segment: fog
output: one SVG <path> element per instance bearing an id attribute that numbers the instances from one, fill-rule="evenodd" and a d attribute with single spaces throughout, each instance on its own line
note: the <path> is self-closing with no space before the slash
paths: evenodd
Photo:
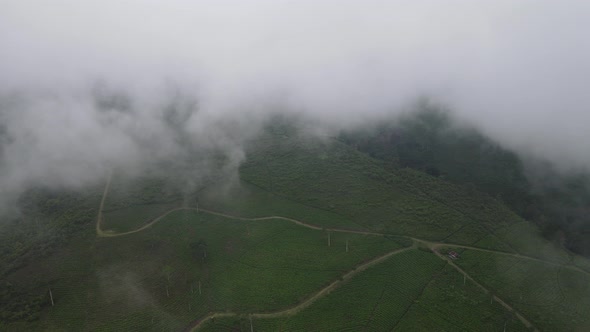
<path id="1" fill-rule="evenodd" d="M 348 127 L 406 110 L 416 99 L 426 97 L 453 110 L 460 121 L 475 126 L 509 149 L 554 163 L 565 170 L 590 168 L 590 151 L 587 147 L 590 97 L 590 3 L 583 1 L 461 1 L 457 0 L 367 1 L 66 1 L 3 0 L 0 13 L 0 196 L 13 197 L 32 184 L 77 187 L 102 181 L 111 168 L 140 169 L 152 161 L 184 158 L 197 152 L 217 152 L 225 156 L 232 170 L 244 159 L 243 146 L 273 114 L 298 114 L 336 129 Z M 206 172 L 211 163 L 203 161 L 195 164 L 195 174 Z"/>

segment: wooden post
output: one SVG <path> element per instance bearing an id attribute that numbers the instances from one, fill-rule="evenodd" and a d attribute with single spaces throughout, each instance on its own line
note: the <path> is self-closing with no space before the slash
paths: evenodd
<path id="1" fill-rule="evenodd" d="M 52 306 L 54 306 L 54 302 L 52 294 L 51 288 L 49 288 L 49 293 Z"/>

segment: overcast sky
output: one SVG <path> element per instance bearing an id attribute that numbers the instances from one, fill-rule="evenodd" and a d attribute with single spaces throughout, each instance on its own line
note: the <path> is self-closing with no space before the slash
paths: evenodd
<path id="1" fill-rule="evenodd" d="M 241 141 L 257 131 L 260 121 L 273 112 L 299 112 L 342 127 L 397 110 L 423 95 L 450 106 L 457 114 L 509 148 L 539 156 L 569 167 L 590 167 L 589 131 L 590 117 L 590 1 L 497 0 L 317 1 L 126 1 L 0 0 L 0 186 L 5 194 L 14 192 L 26 184 L 39 181 L 49 184 L 77 184 L 95 181 L 113 166 L 133 167 L 150 157 L 170 158 L 182 152 L 186 140 L 200 148 L 223 149 L 236 164 L 242 159 Z M 119 102 L 99 107 L 97 99 L 119 97 Z M 177 108 L 172 116 L 164 111 L 173 104 Z"/>

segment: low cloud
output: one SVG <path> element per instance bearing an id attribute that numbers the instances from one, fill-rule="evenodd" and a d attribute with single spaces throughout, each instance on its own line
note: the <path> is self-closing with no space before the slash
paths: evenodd
<path id="1" fill-rule="evenodd" d="M 80 186 L 102 180 L 111 168 L 139 169 L 151 161 L 189 158 L 194 155 L 222 154 L 235 168 L 244 157 L 242 146 L 274 113 L 300 114 L 338 129 L 399 111 L 424 95 L 451 108 L 460 120 L 477 127 L 506 147 L 555 163 L 565 169 L 590 167 L 590 150 L 586 149 L 590 77 L 590 42 L 588 38 L 590 5 L 584 2 L 526 1 L 356 1 L 88 1 L 84 2 L 60 0 L 49 2 L 21 0 L 4 2 L 0 20 L 0 196 L 15 196 L 27 185 Z M 204 171 L 209 163 L 202 160 L 198 172 Z"/>

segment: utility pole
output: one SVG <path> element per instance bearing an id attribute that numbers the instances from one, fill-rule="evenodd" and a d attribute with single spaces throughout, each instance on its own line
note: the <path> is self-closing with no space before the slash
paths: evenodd
<path id="1" fill-rule="evenodd" d="M 51 288 L 49 288 L 49 293 L 52 306 L 54 306 L 54 302 L 52 294 Z"/>

